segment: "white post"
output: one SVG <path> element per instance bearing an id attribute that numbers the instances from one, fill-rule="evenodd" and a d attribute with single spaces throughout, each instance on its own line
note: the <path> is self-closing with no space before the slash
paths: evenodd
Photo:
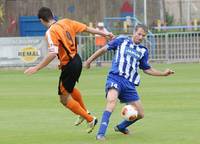
<path id="1" fill-rule="evenodd" d="M 144 24 L 147 25 L 147 4 L 146 0 L 144 0 Z"/>
<path id="2" fill-rule="evenodd" d="M 191 0 L 188 0 L 187 7 L 187 21 L 188 27 L 190 25 L 191 21 L 190 22 L 191 18 Z"/>
<path id="3" fill-rule="evenodd" d="M 164 19 L 164 4 L 163 6 L 164 1 L 162 0 L 160 0 L 160 18 L 161 22 L 162 22 L 166 21 Z"/>
<path id="4" fill-rule="evenodd" d="M 137 1 L 133 0 L 133 18 L 136 18 L 136 2 Z"/>

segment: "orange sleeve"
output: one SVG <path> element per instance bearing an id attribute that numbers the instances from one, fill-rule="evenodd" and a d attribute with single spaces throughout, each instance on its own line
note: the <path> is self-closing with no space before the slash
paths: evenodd
<path id="1" fill-rule="evenodd" d="M 76 33 L 85 31 L 87 27 L 85 24 L 75 21 L 72 21 L 73 27 Z"/>

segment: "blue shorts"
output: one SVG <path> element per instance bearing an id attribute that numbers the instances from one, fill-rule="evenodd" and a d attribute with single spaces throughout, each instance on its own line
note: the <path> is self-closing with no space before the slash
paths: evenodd
<path id="1" fill-rule="evenodd" d="M 119 99 L 121 103 L 127 103 L 139 100 L 140 99 L 135 87 L 135 85 L 126 79 L 124 77 L 112 74 L 109 74 L 107 78 L 106 86 L 105 91 L 106 91 L 106 95 L 107 97 L 108 90 L 112 88 L 114 88 L 118 90 L 119 94 L 118 99 Z"/>

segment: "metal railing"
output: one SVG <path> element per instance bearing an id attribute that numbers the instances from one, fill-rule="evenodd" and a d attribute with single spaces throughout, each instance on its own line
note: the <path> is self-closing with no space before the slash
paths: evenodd
<path id="1" fill-rule="evenodd" d="M 151 46 L 149 46 L 150 52 L 150 60 L 153 60 L 158 62 L 162 62 L 162 61 L 170 63 L 183 62 L 199 62 L 200 58 L 200 32 L 180 32 L 178 33 L 168 33 L 158 34 L 154 34 L 155 44 L 155 50 L 154 48 L 153 50 Z"/>
<path id="2" fill-rule="evenodd" d="M 143 44 L 149 49 L 149 57 L 150 61 L 159 62 L 157 63 L 165 62 L 169 63 L 184 62 L 199 62 L 200 60 L 200 32 L 178 32 L 174 33 L 161 33 L 152 35 L 148 35 L 148 39 L 145 40 Z M 79 45 L 79 52 L 81 56 L 83 61 L 85 61 L 91 54 L 95 52 L 96 48 L 95 47 L 95 37 L 91 36 L 80 36 L 78 37 Z M 115 54 L 113 52 L 109 52 L 102 56 L 101 61 L 104 62 L 111 62 L 113 54 Z M 148 41 L 149 37 L 151 37 L 152 41 Z"/>
<path id="3" fill-rule="evenodd" d="M 149 50 L 149 60 L 159 63 L 166 63 L 189 62 L 200 62 L 200 32 L 179 32 L 177 33 L 161 33 L 152 35 L 148 35 L 148 37 L 143 43 Z M 30 37 L 23 38 L 17 37 L 19 38 L 0 38 L 0 67 L 23 67 L 35 65 L 41 61 L 46 55 L 47 51 L 47 46 L 44 39 L 41 37 L 36 38 Z M 91 35 L 92 36 L 78 36 L 78 51 L 84 62 L 90 55 L 96 51 L 95 42 L 95 37 Z M 30 62 L 28 63 L 23 60 L 24 58 L 19 53 L 23 52 L 27 55 L 31 53 L 23 50 L 28 50 L 30 47 L 35 49 L 39 54 L 34 62 Z M 104 63 L 110 63 L 112 60 L 113 55 L 114 57 L 114 52 L 110 51 L 97 60 Z M 51 65 L 54 66 L 58 64 L 57 60 L 56 62 Z M 148 39 L 151 38 L 151 41 Z"/>

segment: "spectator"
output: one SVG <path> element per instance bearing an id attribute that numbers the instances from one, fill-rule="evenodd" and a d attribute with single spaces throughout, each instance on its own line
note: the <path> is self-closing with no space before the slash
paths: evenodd
<path id="1" fill-rule="evenodd" d="M 100 35 L 96 34 L 95 37 L 95 46 L 96 50 L 97 50 L 106 45 L 107 41 L 108 40 L 104 37 Z M 97 25 L 97 28 L 96 29 L 103 32 L 108 33 L 108 30 L 104 27 L 104 23 L 103 22 L 99 22 Z M 102 58 L 100 56 L 97 60 L 96 65 L 100 67 L 101 65 Z"/>

